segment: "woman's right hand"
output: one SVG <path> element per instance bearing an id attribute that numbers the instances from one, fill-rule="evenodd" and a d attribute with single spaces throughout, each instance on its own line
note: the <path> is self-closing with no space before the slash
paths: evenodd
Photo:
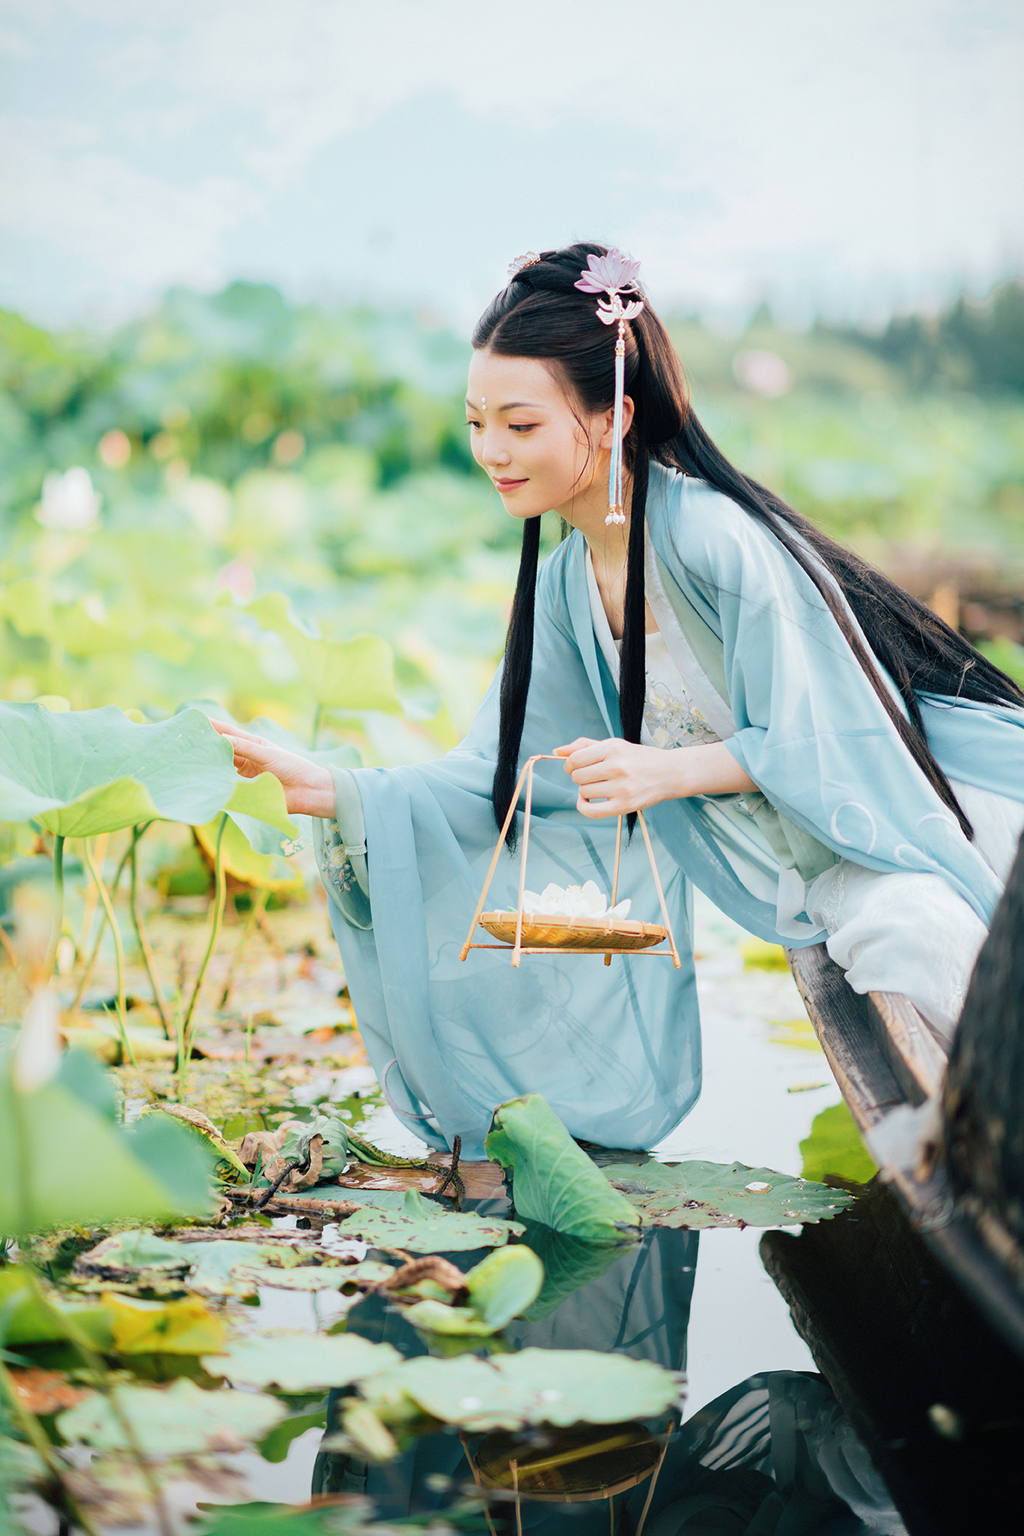
<path id="1" fill-rule="evenodd" d="M 328 770 L 259 736 L 234 725 L 211 719 L 213 727 L 231 743 L 234 753 L 234 767 L 242 777 L 253 778 L 264 772 L 272 773 L 282 784 L 289 813 L 313 816 L 333 820 L 335 816 L 335 793 L 333 777 Z"/>

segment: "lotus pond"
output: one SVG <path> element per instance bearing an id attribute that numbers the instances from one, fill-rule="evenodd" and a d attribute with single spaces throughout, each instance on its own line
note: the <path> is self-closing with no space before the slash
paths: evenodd
<path id="1" fill-rule="evenodd" d="M 33 1531 L 350 1532 L 412 1524 L 474 1530 L 654 1531 L 778 1529 L 788 1510 L 819 1531 L 900 1530 L 883 1486 L 815 1368 L 756 1252 L 764 1227 L 840 1219 L 851 1198 L 826 1175 L 855 1180 L 871 1176 L 779 952 L 755 944 L 708 906 L 699 911 L 699 972 L 705 1015 L 705 1091 L 697 1109 L 654 1155 L 579 1150 L 540 1099 L 515 1100 L 497 1113 L 486 1165 L 468 1165 L 442 1195 L 444 1168 L 390 1113 L 365 1058 L 321 899 L 264 908 L 238 894 L 210 947 L 209 898 L 180 894 L 139 879 L 147 948 L 102 943 L 74 1014 L 87 955 L 55 974 L 61 1026 L 71 1049 L 41 1087 L 22 1046 L 6 1051 L 6 1228 L 23 1234 L 0 1271 L 8 1518 Z M 148 975 L 180 971 L 182 997 L 210 951 L 187 1053 L 163 1031 Z M 88 914 L 73 838 L 68 845 L 64 924 L 73 934 Z M 146 871 L 178 869 L 188 850 L 173 825 L 158 824 Z M 25 966 L 3 970 L 5 1017 L 18 1016 Z M 134 840 L 129 831 L 109 834 L 107 877 Z M 33 882 L 24 882 L 17 931 L 31 938 Z M 38 912 L 40 948 L 53 938 Z"/>

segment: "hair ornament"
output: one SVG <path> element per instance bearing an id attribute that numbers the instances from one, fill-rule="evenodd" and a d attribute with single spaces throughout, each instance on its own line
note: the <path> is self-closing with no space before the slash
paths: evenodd
<path id="1" fill-rule="evenodd" d="M 508 276 L 511 281 L 527 267 L 540 263 L 542 259 L 540 254 L 530 251 L 514 259 L 508 267 Z"/>
<path id="2" fill-rule="evenodd" d="M 622 422 L 624 393 L 625 323 L 637 317 L 645 307 L 638 280 L 640 263 L 626 258 L 618 249 L 609 249 L 603 256 L 587 255 L 587 265 L 574 287 L 588 294 L 607 294 L 607 298 L 599 301 L 595 312 L 604 325 L 618 324 L 618 333 L 615 350 L 615 381 L 613 439 L 609 469 L 609 508 L 605 521 L 607 525 L 625 525 L 626 519 L 623 504 L 622 471 Z M 623 302 L 622 294 L 636 294 L 636 298 Z"/>

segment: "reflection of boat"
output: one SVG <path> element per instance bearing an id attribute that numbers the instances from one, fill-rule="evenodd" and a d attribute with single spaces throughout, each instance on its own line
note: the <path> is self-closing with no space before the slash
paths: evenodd
<path id="1" fill-rule="evenodd" d="M 822 1047 L 855 1121 L 883 1168 L 881 1183 L 825 1229 L 805 1228 L 799 1237 L 769 1232 L 761 1242 L 762 1257 L 844 1410 L 868 1446 L 911 1530 L 970 1529 L 981 1508 L 976 1489 L 1019 1519 L 1019 1467 L 1024 1456 L 1024 1100 L 1024 851 L 1020 852 L 977 965 L 948 1064 L 908 999 L 889 994 L 856 997 L 822 945 L 790 954 L 791 966 Z M 995 1520 L 984 1529 L 1011 1529 Z"/>
<path id="2" fill-rule="evenodd" d="M 392 1462 L 375 1465 L 340 1447 L 330 1432 L 338 1425 L 340 1393 L 331 1394 L 327 1441 L 314 1470 L 314 1494 L 365 1493 L 385 1520 L 438 1515 L 461 1493 L 488 1486 L 491 1531 L 506 1536 L 519 1529 L 531 1536 L 605 1536 L 610 1529 L 620 1536 L 678 1536 L 681 1531 L 799 1531 L 808 1536 L 846 1536 L 856 1530 L 904 1532 L 884 1486 L 824 1380 L 810 1372 L 772 1371 L 747 1378 L 688 1418 L 559 1428 L 543 1425 L 514 1434 L 427 1434 Z M 701 1234 L 678 1229 L 654 1228 L 635 1247 L 619 1249 L 611 1264 L 587 1265 L 576 1252 L 577 1288 L 571 1287 L 567 1264 L 555 1308 L 540 1307 L 504 1330 L 505 1347 L 577 1348 L 624 1353 L 678 1370 L 684 1363 L 690 1302 Z M 408 1356 L 424 1352 L 425 1342 L 384 1296 L 370 1295 L 347 1314 L 346 1332 L 393 1344 Z M 450 1257 L 469 1268 L 479 1255 L 459 1254 Z M 853 1524 L 851 1512 L 868 1524 Z"/>

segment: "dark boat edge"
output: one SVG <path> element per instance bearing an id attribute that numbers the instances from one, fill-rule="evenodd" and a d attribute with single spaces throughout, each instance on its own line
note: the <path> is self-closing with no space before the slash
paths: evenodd
<path id="1" fill-rule="evenodd" d="M 946 1069 L 945 1057 L 915 1007 L 904 997 L 892 993 L 855 994 L 822 944 L 786 954 L 816 1034 L 857 1127 L 870 1145 L 881 1122 L 895 1110 L 917 1108 L 942 1093 Z M 1008 1345 L 1024 1360 L 1024 1293 L 1015 1278 L 1024 1272 L 1024 1260 L 1011 1234 L 982 1202 L 957 1197 L 941 1144 L 936 1156 L 915 1167 L 884 1163 L 881 1176 L 890 1184 L 908 1220 L 944 1268 Z"/>

